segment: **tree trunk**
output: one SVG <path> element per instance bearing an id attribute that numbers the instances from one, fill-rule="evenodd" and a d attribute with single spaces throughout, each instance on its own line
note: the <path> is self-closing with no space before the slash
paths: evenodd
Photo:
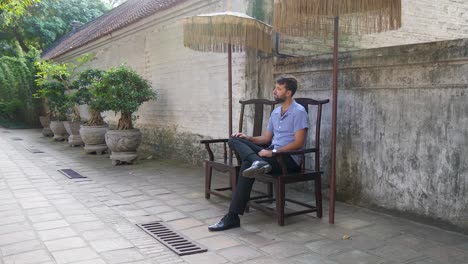
<path id="1" fill-rule="evenodd" d="M 133 129 L 132 120 L 132 114 L 130 113 L 121 113 L 121 116 L 118 123 L 117 129 L 120 130 L 128 130 Z"/>
<path id="2" fill-rule="evenodd" d="M 91 109 L 90 110 L 90 118 L 87 123 L 90 126 L 101 126 L 106 124 L 103 119 L 99 111 L 98 111 Z"/>
<path id="3" fill-rule="evenodd" d="M 14 28 L 13 26 L 12 31 L 13 33 L 20 46 L 26 54 L 29 50 L 29 49 L 25 43 L 23 38 L 15 26 Z"/>

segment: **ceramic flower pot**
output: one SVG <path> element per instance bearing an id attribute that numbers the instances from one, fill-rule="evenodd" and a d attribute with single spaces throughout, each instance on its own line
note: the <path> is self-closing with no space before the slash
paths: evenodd
<path id="1" fill-rule="evenodd" d="M 69 135 L 68 134 L 66 130 L 65 131 L 64 122 L 62 121 L 51 121 L 50 125 L 50 129 L 51 129 L 54 135 L 54 139 L 57 141 L 63 141 L 67 139 Z"/>
<path id="2" fill-rule="evenodd" d="M 81 123 L 78 121 L 72 122 L 68 121 L 64 121 L 64 126 L 68 134 L 70 135 L 68 139 L 68 142 L 70 146 L 81 146 L 84 144 L 80 135 L 80 127 Z"/>
<path id="3" fill-rule="evenodd" d="M 130 130 L 108 130 L 105 136 L 105 140 L 107 145 L 111 151 L 111 156 L 112 162 L 115 166 L 123 162 L 127 163 L 131 163 L 137 159 L 137 155 L 136 151 L 142 140 L 142 135 L 139 129 L 134 129 Z"/>
<path id="4" fill-rule="evenodd" d="M 81 125 L 80 130 L 80 134 L 83 141 L 85 145 L 84 149 L 87 154 L 95 153 L 99 155 L 107 151 L 108 147 L 107 147 L 105 139 L 105 135 L 108 130 L 108 125 L 98 126 L 93 126 Z"/>

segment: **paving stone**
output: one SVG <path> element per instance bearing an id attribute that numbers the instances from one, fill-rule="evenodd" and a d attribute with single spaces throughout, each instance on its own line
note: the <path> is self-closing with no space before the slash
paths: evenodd
<path id="1" fill-rule="evenodd" d="M 218 264 L 227 263 L 228 261 L 224 258 L 212 252 L 204 252 L 206 253 L 195 254 L 181 257 L 188 263 L 191 264 L 208 264 L 206 263 L 214 264 Z"/>
<path id="2" fill-rule="evenodd" d="M 70 223 L 78 223 L 94 221 L 98 221 L 99 219 L 93 214 L 88 214 L 84 215 L 71 215 L 66 217 L 66 220 Z"/>
<path id="3" fill-rule="evenodd" d="M 27 230 L 29 231 L 23 231 L 11 233 L 0 235 L 0 246 L 9 245 L 7 244 L 12 244 L 24 241 L 36 239 L 35 232 Z"/>
<path id="4" fill-rule="evenodd" d="M 290 264 L 337 264 L 337 262 L 324 258 L 317 254 L 311 253 L 313 254 L 307 254 L 295 256 L 291 258 L 287 259 L 287 263 Z"/>
<path id="5" fill-rule="evenodd" d="M 0 226 L 3 225 L 11 224 L 25 221 L 27 219 L 22 215 L 12 215 L 14 216 L 9 216 L 0 218 Z"/>
<path id="6" fill-rule="evenodd" d="M 80 233 L 91 230 L 100 229 L 102 229 L 106 227 L 104 223 L 100 221 L 92 221 L 90 222 L 76 223 L 72 225 L 73 229 Z"/>
<path id="7" fill-rule="evenodd" d="M 182 219 L 171 221 L 168 223 L 173 229 L 177 230 L 181 230 L 190 228 L 202 225 L 204 225 L 204 223 L 192 218 L 184 218 L 186 219 Z"/>
<path id="8" fill-rule="evenodd" d="M 134 205 L 141 208 L 155 207 L 156 206 L 163 205 L 163 202 L 154 200 L 145 200 L 143 201 L 135 202 Z"/>
<path id="9" fill-rule="evenodd" d="M 92 259 L 88 260 L 81 261 L 75 262 L 70 263 L 72 264 L 106 264 L 106 262 L 102 259 Z"/>
<path id="10" fill-rule="evenodd" d="M 165 205 L 159 205 L 161 206 L 157 206 L 146 208 L 144 210 L 151 214 L 153 214 L 157 215 L 165 212 L 169 212 L 174 210 L 173 208 Z"/>
<path id="11" fill-rule="evenodd" d="M 51 258 L 48 253 L 44 250 L 34 250 L 36 251 L 32 251 L 18 254 L 14 255 L 7 256 L 3 258 L 4 262 L 4 264 L 34 264 L 44 262 L 51 260 Z"/>
<path id="12" fill-rule="evenodd" d="M 49 251 L 58 251 L 76 248 L 80 248 L 85 247 L 87 246 L 85 241 L 79 237 L 69 237 L 71 238 L 67 238 L 50 241 L 46 241 L 45 244 Z"/>
<path id="13" fill-rule="evenodd" d="M 335 261 L 340 264 L 357 264 L 355 263 L 364 264 L 377 264 L 384 263 L 384 259 L 381 258 L 373 255 L 368 254 L 364 252 L 357 250 L 353 250 L 351 251 L 345 252 L 341 254 L 329 257 L 329 259 Z"/>
<path id="14" fill-rule="evenodd" d="M 421 252 L 428 256 L 436 260 L 438 260 L 444 263 L 457 264 L 463 264 L 468 263 L 468 252 L 463 251 L 455 248 L 444 246 L 436 246 L 438 247 L 429 248 Z"/>
<path id="15" fill-rule="evenodd" d="M 90 241 L 102 239 L 106 239 L 119 237 L 120 235 L 113 231 L 113 230 L 106 228 L 107 229 L 102 229 L 87 231 L 83 232 L 82 235 L 86 240 Z"/>
<path id="16" fill-rule="evenodd" d="M 342 227 L 346 229 L 354 229 L 361 228 L 363 227 L 372 225 L 372 222 L 356 219 L 351 217 L 348 219 L 339 220 L 338 223 L 334 223 L 336 224 L 336 226 Z"/>
<path id="17" fill-rule="evenodd" d="M 209 209 L 205 210 L 201 210 L 190 213 L 196 218 L 199 219 L 204 219 L 216 217 L 221 217 L 225 215 L 227 213 L 224 211 L 213 209 Z"/>
<path id="18" fill-rule="evenodd" d="M 47 207 L 39 208 L 30 209 L 26 210 L 26 215 L 30 216 L 31 215 L 44 214 L 48 213 L 52 213 L 57 212 L 56 208 L 51 206 Z"/>
<path id="19" fill-rule="evenodd" d="M 162 220 L 167 222 L 170 221 L 186 218 L 187 216 L 184 214 L 178 211 L 171 211 L 173 212 L 168 212 L 159 214 L 158 217 L 162 219 Z"/>
<path id="20" fill-rule="evenodd" d="M 112 264 L 124 263 L 129 262 L 133 263 L 133 262 L 144 259 L 144 256 L 135 249 L 122 249 L 120 250 L 110 251 L 101 253 L 101 255 L 107 263 Z"/>
<path id="21" fill-rule="evenodd" d="M 248 246 L 244 246 L 240 245 L 240 246 L 231 247 L 218 251 L 217 253 L 227 259 L 231 262 L 236 263 L 244 262 L 245 261 L 263 256 L 263 254 L 255 249 Z"/>
<path id="22" fill-rule="evenodd" d="M 290 257 L 308 252 L 308 250 L 303 244 L 291 242 L 277 242 L 277 243 L 265 246 L 261 248 L 261 250 L 277 258 L 281 259 Z"/>
<path id="23" fill-rule="evenodd" d="M 433 241 L 421 238 L 411 234 L 406 234 L 404 235 L 398 236 L 390 239 L 385 242 L 388 244 L 392 244 L 397 245 L 401 247 L 408 248 L 415 251 L 421 251 L 428 248 L 437 246 L 440 244 Z"/>
<path id="24" fill-rule="evenodd" d="M 284 260 L 280 260 L 267 256 L 263 256 L 265 257 L 261 257 L 253 259 L 243 262 L 243 264 L 285 264 Z"/>
<path id="25" fill-rule="evenodd" d="M 60 228 L 48 230 L 40 231 L 39 230 L 38 234 L 42 241 L 56 240 L 57 239 L 75 236 L 77 235 L 71 228 L 67 227 L 63 228 Z"/>
<path id="26" fill-rule="evenodd" d="M 132 248 L 135 246 L 123 238 L 111 238 L 109 239 L 105 239 L 90 241 L 90 245 L 98 252 L 103 252 L 115 250 L 120 249 Z"/>
<path id="27" fill-rule="evenodd" d="M 379 248 L 368 251 L 368 253 L 378 256 L 379 256 L 385 259 L 394 261 L 398 262 L 402 262 L 407 260 L 416 259 L 416 258 L 421 256 L 421 254 L 409 248 L 403 247 L 397 245 L 393 245 L 389 244 Z"/>
<path id="28" fill-rule="evenodd" d="M 279 241 L 275 238 L 266 237 L 264 236 L 260 233 L 249 233 L 245 234 L 239 236 L 240 240 L 247 242 L 252 245 L 257 247 L 261 247 L 272 244 L 277 242 Z"/>
<path id="29" fill-rule="evenodd" d="M 28 216 L 32 223 L 44 222 L 48 221 L 61 219 L 63 218 L 59 213 L 55 212 L 51 213 L 49 213 L 33 215 Z"/>
<path id="30" fill-rule="evenodd" d="M 191 228 L 189 229 L 181 230 L 180 232 L 184 235 L 191 239 L 195 240 L 203 238 L 218 235 L 214 232 L 210 232 L 206 226 L 200 226 L 198 227 Z"/>
<path id="31" fill-rule="evenodd" d="M 41 231 L 42 230 L 56 229 L 57 228 L 65 227 L 69 226 L 68 222 L 67 222 L 64 220 L 55 220 L 51 221 L 43 222 L 33 224 L 33 227 L 37 230 Z"/>
<path id="32" fill-rule="evenodd" d="M 41 242 L 37 240 L 27 240 L 29 241 L 25 241 L 1 246 L 0 250 L 4 257 L 5 256 L 13 255 L 25 252 L 36 251 L 34 250 L 42 249 L 43 246 Z"/>
<path id="33" fill-rule="evenodd" d="M 52 206 L 51 205 L 50 203 L 46 201 L 41 201 L 43 202 L 24 202 L 20 203 L 22 208 L 27 209 L 40 208 Z"/>
<path id="34" fill-rule="evenodd" d="M 239 241 L 224 235 L 216 235 L 218 236 L 214 236 L 201 239 L 197 241 L 199 243 L 205 246 L 209 249 L 214 251 L 227 248 L 233 247 L 243 244 Z"/>
<path id="35" fill-rule="evenodd" d="M 276 236 L 280 239 L 279 240 L 295 242 L 304 243 L 312 241 L 322 240 L 324 239 L 322 236 L 314 234 L 307 233 L 299 231 L 294 231 L 290 232 L 282 233 Z"/>
<path id="36" fill-rule="evenodd" d="M 57 262 L 58 264 L 62 264 L 76 262 L 86 260 L 94 259 L 100 257 L 94 251 L 88 248 L 78 248 L 76 249 L 72 249 L 52 252 L 52 254 L 54 258 Z"/>
<path id="37" fill-rule="evenodd" d="M 192 212 L 200 210 L 204 210 L 207 209 L 207 206 L 203 204 L 187 204 L 183 205 L 175 206 L 179 211 L 186 212 Z"/>

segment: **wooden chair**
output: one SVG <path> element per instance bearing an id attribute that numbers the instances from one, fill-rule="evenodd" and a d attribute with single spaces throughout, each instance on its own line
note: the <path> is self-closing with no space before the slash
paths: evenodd
<path id="1" fill-rule="evenodd" d="M 233 161 L 233 151 L 230 150 L 227 143 L 229 139 L 214 139 L 212 140 L 203 140 L 199 142 L 204 144 L 209 154 L 209 159 L 204 161 L 205 167 L 205 198 L 210 199 L 210 194 L 230 199 L 228 194 L 223 193 L 223 191 L 234 191 L 237 185 L 237 179 L 240 167 L 240 159 L 236 154 L 236 161 Z M 243 128 L 245 107 L 251 105 L 253 108 L 254 119 L 253 128 L 253 136 L 258 136 L 262 134 L 264 109 L 266 107 L 270 107 L 270 115 L 276 104 L 276 102 L 264 99 L 253 99 L 251 100 L 242 100 L 238 102 L 241 104 L 241 109 L 239 123 L 239 132 L 243 132 Z M 211 187 L 213 169 L 220 172 L 229 174 L 229 180 L 230 186 L 213 189 Z M 223 143 L 224 151 L 222 158 L 216 159 L 211 148 L 211 144 L 215 144 L 217 143 Z M 268 196 L 261 196 L 255 197 L 272 197 L 272 186 L 271 183 L 268 187 Z"/>
<path id="2" fill-rule="evenodd" d="M 316 212 L 318 218 L 322 218 L 322 203 L 321 180 L 322 171 L 320 171 L 320 130 L 322 106 L 330 101 L 326 100 L 319 101 L 306 98 L 295 98 L 296 102 L 302 105 L 309 113 L 309 106 L 317 107 L 316 115 L 315 138 L 314 147 L 297 151 L 279 152 L 275 154 L 282 168 L 282 173 L 276 175 L 270 174 L 266 174 L 255 177 L 258 181 L 274 185 L 275 197 L 269 197 L 261 199 L 251 199 L 249 202 L 250 207 L 276 216 L 279 225 L 283 226 L 285 217 Z M 315 189 L 315 205 L 308 204 L 303 202 L 287 198 L 285 192 L 285 186 L 292 183 L 305 182 L 308 181 L 314 181 Z M 284 155 L 302 155 L 301 164 L 301 168 L 299 172 L 289 173 L 283 161 Z M 285 201 L 307 208 L 306 209 L 287 213 L 285 213 Z M 306 154 L 313 153 L 314 159 L 314 165 L 313 169 L 305 169 Z M 276 207 L 271 209 L 263 204 L 276 202 Z"/>

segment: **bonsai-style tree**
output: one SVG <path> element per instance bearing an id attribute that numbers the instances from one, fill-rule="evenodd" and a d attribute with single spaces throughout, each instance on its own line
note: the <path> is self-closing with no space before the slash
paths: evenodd
<path id="1" fill-rule="evenodd" d="M 85 54 L 75 59 L 74 63 L 57 63 L 52 61 L 42 60 L 35 63 L 38 69 L 36 83 L 41 87 L 49 83 L 59 83 L 63 86 L 68 98 L 69 103 L 67 105 L 73 113 L 72 117 L 72 121 L 80 121 L 81 119 L 77 106 L 76 102 L 73 97 L 70 96 L 75 88 L 76 90 L 75 84 L 76 78 L 80 70 L 83 66 L 95 58 L 93 54 Z"/>
<path id="2" fill-rule="evenodd" d="M 131 115 L 137 111 L 140 105 L 144 102 L 155 98 L 156 94 L 151 89 L 149 82 L 143 78 L 132 69 L 124 65 L 122 66 L 112 68 L 105 72 L 102 77 L 101 81 L 92 86 L 91 91 L 96 97 L 97 104 L 104 106 L 105 110 L 110 110 L 121 114 L 117 128 L 119 130 L 126 130 L 133 129 L 133 125 L 132 121 L 138 118 Z"/>
<path id="3" fill-rule="evenodd" d="M 73 102 L 80 105 L 87 104 L 90 115 L 90 117 L 86 124 L 89 126 L 97 126 L 106 125 L 100 113 L 106 109 L 106 103 L 102 101 L 102 97 L 98 94 L 94 94 L 91 92 L 98 92 L 98 89 L 92 89 L 92 86 L 100 82 L 104 72 L 98 69 L 90 68 L 80 73 L 74 85 L 78 89 L 71 97 Z"/>
<path id="4" fill-rule="evenodd" d="M 43 84 L 42 84 L 40 89 L 33 95 L 36 97 L 45 98 L 49 107 L 48 115 L 50 118 L 50 120 L 63 121 L 67 120 L 67 112 L 70 106 L 70 102 L 65 94 L 65 88 L 62 83 L 56 82 L 48 82 Z"/>

